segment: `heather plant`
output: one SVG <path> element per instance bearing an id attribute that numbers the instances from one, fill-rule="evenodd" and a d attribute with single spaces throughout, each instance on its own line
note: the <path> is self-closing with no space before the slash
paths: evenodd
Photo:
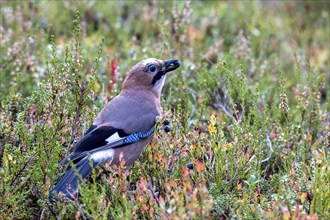
<path id="1" fill-rule="evenodd" d="M 0 37 L 0 219 L 249 219 L 326 219 L 330 217 L 330 176 L 329 147 L 330 138 L 329 17 L 329 2 L 288 2 L 262 1 L 246 2 L 162 1 L 56 2 L 11 2 L 1 1 L 0 6 L 1 15 Z M 52 204 L 48 202 L 48 192 L 62 176 L 66 169 L 59 162 L 70 153 L 76 141 L 81 138 L 100 109 L 119 92 L 126 71 L 134 64 L 147 57 L 180 59 L 182 65 L 176 72 L 168 75 L 163 92 L 162 103 L 165 118 L 171 121 L 171 132 L 165 133 L 159 123 L 153 140 L 130 170 L 123 163 L 114 167 L 105 164 L 95 169 L 80 186 L 78 199 L 58 201 Z"/>

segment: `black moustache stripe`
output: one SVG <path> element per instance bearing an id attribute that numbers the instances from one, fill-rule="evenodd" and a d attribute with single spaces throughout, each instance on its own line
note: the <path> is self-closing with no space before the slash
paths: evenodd
<path id="1" fill-rule="evenodd" d="M 153 78 L 152 83 L 154 86 L 156 82 L 161 79 L 162 76 L 165 75 L 163 71 L 159 71 Z"/>

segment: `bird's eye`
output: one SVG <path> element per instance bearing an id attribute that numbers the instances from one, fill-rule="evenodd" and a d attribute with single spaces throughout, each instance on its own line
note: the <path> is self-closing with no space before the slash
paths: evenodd
<path id="1" fill-rule="evenodd" d="M 148 69 L 148 72 L 151 73 L 156 73 L 157 69 L 158 68 L 154 65 L 150 65 Z"/>

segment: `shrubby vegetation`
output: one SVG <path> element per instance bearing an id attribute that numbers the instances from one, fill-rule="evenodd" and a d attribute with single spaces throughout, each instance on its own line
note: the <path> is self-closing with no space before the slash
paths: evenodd
<path id="1" fill-rule="evenodd" d="M 329 19 L 329 2 L 292 2 L 260 1 L 248 2 L 160 1 L 136 2 L 132 1 L 110 2 L 1 1 L 1 14 L 0 39 L 1 43 L 0 82 L 0 219 L 11 219 L 220 219 L 329 219 L 330 188 L 329 138 L 330 134 Z M 162 59 L 177 58 L 182 62 L 182 67 L 169 75 L 163 93 L 163 104 L 166 115 L 171 121 L 172 131 L 167 134 L 160 130 L 133 168 L 103 166 L 96 169 L 81 186 L 79 200 L 59 202 L 51 206 L 47 200 L 49 190 L 66 169 L 59 164 L 86 130 L 97 113 L 120 89 L 125 72 L 134 64 L 148 56 Z"/>

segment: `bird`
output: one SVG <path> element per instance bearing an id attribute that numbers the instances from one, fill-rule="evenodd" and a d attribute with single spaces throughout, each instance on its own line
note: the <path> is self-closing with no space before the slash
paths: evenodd
<path id="1" fill-rule="evenodd" d="M 68 165 L 65 174 L 60 180 L 49 192 L 49 202 L 55 202 L 60 194 L 65 198 L 69 199 L 73 199 L 77 198 L 78 192 L 78 184 L 97 166 L 104 163 L 110 163 L 110 165 L 118 165 L 123 159 L 127 168 L 132 167 L 135 161 L 152 139 L 156 123 L 156 118 L 162 116 L 162 109 L 160 102 L 161 92 L 165 82 L 166 74 L 180 67 L 180 61 L 176 59 L 165 60 L 161 60 L 154 58 L 147 58 L 138 63 L 129 70 L 123 82 L 119 95 L 112 99 L 99 113 L 92 124 L 81 139 L 76 143 L 71 154 L 62 160 L 61 165 Z M 170 130 L 167 125 L 165 130 Z M 165 126 L 169 121 L 165 120 Z"/>

